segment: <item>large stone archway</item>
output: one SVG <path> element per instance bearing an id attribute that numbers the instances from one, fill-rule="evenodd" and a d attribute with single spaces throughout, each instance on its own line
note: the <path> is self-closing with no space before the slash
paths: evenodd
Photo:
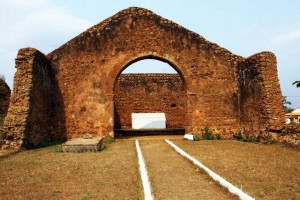
<path id="1" fill-rule="evenodd" d="M 122 74 L 119 74 L 115 81 L 114 88 L 114 135 L 119 134 L 117 135 L 156 134 L 184 134 L 186 125 L 187 101 L 186 102 L 187 91 L 187 85 L 184 76 L 177 66 L 165 59 L 152 55 L 149 57 L 143 57 L 135 60 L 129 63 L 121 70 Z M 166 130 L 142 130 L 136 131 L 132 130 L 132 113 L 164 113 L 166 118 Z M 169 67 L 174 69 L 178 73 L 171 74 L 159 73 L 123 74 L 123 71 L 129 67 L 130 68 L 133 63 L 142 61 L 146 59 L 151 59 L 163 62 Z M 151 68 L 156 66 L 147 66 Z"/>
<path id="2" fill-rule="evenodd" d="M 256 132 L 270 128 L 279 130 L 284 123 L 284 114 L 282 106 L 282 97 L 278 81 L 275 56 L 269 52 L 263 52 L 247 58 L 235 55 L 223 48 L 206 40 L 199 35 L 184 28 L 145 9 L 139 8 L 128 8 L 92 27 L 52 52 L 46 56 L 34 49 L 30 48 L 21 49 L 16 60 L 16 66 L 17 70 L 14 81 L 14 88 L 9 111 L 5 121 L 4 132 L 14 145 L 36 146 L 44 140 L 62 140 L 73 137 L 80 137 L 87 133 L 94 135 L 109 135 L 114 136 L 113 103 L 115 81 L 125 66 L 139 59 L 150 57 L 167 61 L 173 65 L 185 81 L 186 89 L 186 131 L 191 133 L 196 132 L 206 126 L 228 138 L 235 132 L 242 130 Z"/>

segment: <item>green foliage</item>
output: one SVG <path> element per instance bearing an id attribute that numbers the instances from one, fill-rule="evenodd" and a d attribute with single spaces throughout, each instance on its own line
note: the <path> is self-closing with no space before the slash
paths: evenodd
<path id="1" fill-rule="evenodd" d="M 287 101 L 286 97 L 287 99 L 287 96 L 283 96 L 283 101 L 284 99 L 283 104 L 285 105 L 286 104 L 291 105 L 291 102 L 289 101 Z"/>
<path id="2" fill-rule="evenodd" d="M 105 139 L 101 145 L 99 149 L 99 151 L 105 150 L 109 144 L 113 143 L 114 142 L 115 142 L 114 138 L 110 137 L 110 138 Z"/>
<path id="3" fill-rule="evenodd" d="M 193 135 L 194 142 L 195 141 L 199 141 L 200 139 L 197 133 Z"/>
<path id="4" fill-rule="evenodd" d="M 284 105 L 283 108 L 284 108 L 284 112 L 287 113 L 292 112 L 294 109 Z"/>
<path id="5" fill-rule="evenodd" d="M 260 142 L 260 135 L 254 135 L 252 134 L 247 136 L 245 135 L 240 131 L 232 136 L 234 137 L 232 138 L 239 140 L 237 141 L 252 142 Z"/>
<path id="6" fill-rule="evenodd" d="M 239 132 L 233 135 L 233 138 L 237 139 L 239 141 L 243 141 L 243 135 L 241 131 L 239 131 Z"/>
<path id="7" fill-rule="evenodd" d="M 246 141 L 249 142 L 260 142 L 260 136 L 258 135 L 251 135 L 250 137 L 246 138 Z"/>
<path id="8" fill-rule="evenodd" d="M 287 101 L 286 97 L 287 99 L 287 96 L 283 96 L 283 106 L 285 113 L 289 113 L 289 112 L 293 111 L 293 108 L 291 108 L 285 105 L 291 105 L 291 102 L 289 101 Z"/>
<path id="9" fill-rule="evenodd" d="M 221 134 L 219 133 L 217 133 L 215 138 L 218 140 L 221 140 Z"/>
<path id="10" fill-rule="evenodd" d="M 215 138 L 213 133 L 206 125 L 202 131 L 202 139 L 209 140 L 214 140 L 214 138 Z"/>
<path id="11" fill-rule="evenodd" d="M 63 145 L 59 144 L 55 146 L 54 152 L 57 153 L 62 153 L 62 146 Z"/>
<path id="12" fill-rule="evenodd" d="M 194 141 L 199 141 L 200 139 L 207 140 L 221 140 L 221 134 L 219 133 L 216 134 L 210 129 L 206 126 L 201 130 L 201 136 L 196 132 L 193 136 Z"/>
<path id="13" fill-rule="evenodd" d="M 277 140 L 273 138 L 271 134 L 268 134 L 267 138 L 265 138 L 265 141 L 264 139 L 263 144 L 272 144 L 277 142 Z"/>
<path id="14" fill-rule="evenodd" d="M 110 144 L 114 142 L 115 141 L 114 138 L 110 138 L 112 137 L 108 138 L 105 140 L 104 141 L 105 144 Z"/>
<path id="15" fill-rule="evenodd" d="M 300 81 L 296 81 L 293 83 L 294 86 L 295 84 L 298 89 L 300 86 Z"/>

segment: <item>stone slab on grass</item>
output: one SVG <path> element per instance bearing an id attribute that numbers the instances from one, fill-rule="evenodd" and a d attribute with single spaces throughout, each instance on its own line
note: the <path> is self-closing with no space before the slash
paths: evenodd
<path id="1" fill-rule="evenodd" d="M 102 137 L 99 137 L 95 138 L 88 139 L 80 138 L 75 138 L 71 139 L 66 142 L 62 144 L 62 151 L 65 152 L 79 153 L 86 152 L 94 152 L 99 151 L 103 142 L 103 138 Z"/>

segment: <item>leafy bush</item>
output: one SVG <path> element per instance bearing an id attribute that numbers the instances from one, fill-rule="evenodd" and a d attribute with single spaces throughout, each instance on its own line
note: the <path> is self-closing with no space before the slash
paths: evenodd
<path id="1" fill-rule="evenodd" d="M 202 131 L 202 139 L 209 140 L 214 140 L 214 135 L 212 131 L 211 131 L 206 125 Z"/>
<path id="2" fill-rule="evenodd" d="M 260 142 L 260 135 L 253 135 L 253 134 L 246 136 L 240 131 L 239 132 L 233 135 L 233 138 L 237 139 L 238 141 L 251 142 Z"/>
<path id="3" fill-rule="evenodd" d="M 273 137 L 271 134 L 268 134 L 266 138 L 264 139 L 263 143 L 266 144 L 272 144 L 277 142 L 278 141 L 274 138 Z"/>
<path id="4" fill-rule="evenodd" d="M 109 144 L 114 142 L 115 141 L 114 138 L 110 137 L 104 140 L 105 145 L 106 144 Z"/>
<path id="5" fill-rule="evenodd" d="M 242 132 L 240 130 L 239 132 L 233 135 L 233 138 L 238 139 L 236 140 L 242 141 L 244 137 L 243 136 Z"/>
<path id="6" fill-rule="evenodd" d="M 251 135 L 250 137 L 246 138 L 246 141 L 249 142 L 260 142 L 260 136 L 258 135 Z"/>
<path id="7" fill-rule="evenodd" d="M 197 133 L 193 135 L 194 142 L 195 141 L 199 141 L 200 139 Z"/>
<path id="8" fill-rule="evenodd" d="M 113 139 L 115 138 L 109 137 L 105 139 L 104 140 L 101 145 L 99 151 L 105 150 L 109 144 L 110 144 L 116 141 Z"/>

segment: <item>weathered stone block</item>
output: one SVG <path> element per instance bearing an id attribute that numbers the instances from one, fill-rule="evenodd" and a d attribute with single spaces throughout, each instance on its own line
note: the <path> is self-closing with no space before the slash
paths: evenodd
<path id="1" fill-rule="evenodd" d="M 82 138 L 74 138 L 62 144 L 62 151 L 65 152 L 77 153 L 88 152 L 95 152 L 101 150 L 101 147 L 103 143 L 103 137 L 99 137 L 101 138 L 86 138 L 88 139 Z"/>

